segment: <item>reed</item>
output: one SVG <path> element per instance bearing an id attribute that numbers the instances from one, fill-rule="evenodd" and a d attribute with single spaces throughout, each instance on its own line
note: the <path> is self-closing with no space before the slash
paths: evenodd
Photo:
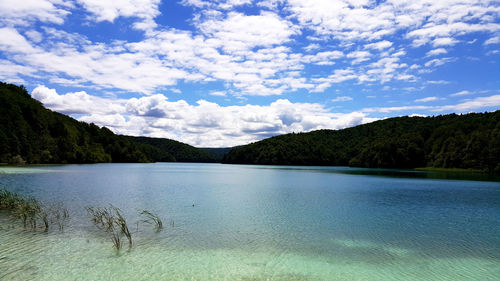
<path id="1" fill-rule="evenodd" d="M 42 209 L 37 213 L 37 217 L 43 222 L 45 228 L 44 229 L 45 232 L 48 232 L 49 228 L 49 215 L 46 211 Z"/>
<path id="2" fill-rule="evenodd" d="M 154 226 L 157 232 L 161 231 L 163 228 L 163 223 L 159 216 L 149 211 L 145 210 L 144 209 L 141 213 L 140 211 L 140 215 L 145 216 L 146 218 L 143 222 L 150 224 Z"/>
<path id="3" fill-rule="evenodd" d="M 68 209 L 63 206 L 60 206 L 53 211 L 53 218 L 55 223 L 57 224 L 60 231 L 64 231 L 63 230 L 66 224 L 69 219 L 69 213 Z"/>
<path id="4" fill-rule="evenodd" d="M 114 247 L 118 250 L 122 248 L 122 242 L 121 237 L 124 236 L 126 237 L 129 243 L 129 247 L 132 247 L 133 243 L 132 236 L 129 230 L 127 223 L 125 219 L 122 215 L 120 209 L 112 205 L 109 207 L 87 207 L 87 211 L 91 217 L 91 220 L 97 228 L 111 235 L 111 239 Z"/>
<path id="5" fill-rule="evenodd" d="M 22 195 L 8 191 L 4 189 L 0 189 L 0 210 L 4 210 L 8 212 L 13 219 L 21 221 L 24 227 L 28 229 L 35 230 L 38 228 L 39 223 L 43 225 L 44 229 L 47 233 L 51 225 L 55 222 L 60 225 L 59 229 L 62 230 L 63 221 L 67 220 L 69 216 L 67 209 L 61 204 L 54 208 L 50 208 L 44 205 L 34 198 L 22 196 Z"/>
<path id="6" fill-rule="evenodd" d="M 114 210 L 117 218 L 115 222 L 115 223 L 128 240 L 129 242 L 129 247 L 132 247 L 132 237 L 130 232 L 126 221 L 122 215 L 121 214 L 119 209 L 113 206 L 110 206 L 115 209 Z"/>

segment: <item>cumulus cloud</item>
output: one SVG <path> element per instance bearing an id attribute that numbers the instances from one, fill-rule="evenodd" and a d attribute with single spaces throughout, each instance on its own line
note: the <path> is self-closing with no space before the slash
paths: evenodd
<path id="1" fill-rule="evenodd" d="M 73 6 L 72 1 L 58 0 L 25 0 L 21 1 L 13 0 L 2 0 L 0 3 L 0 24 L 5 26 L 20 25 L 24 26 L 36 20 L 43 22 L 58 24 L 62 24 L 67 15 L 70 14 L 69 8 Z"/>
<path id="2" fill-rule="evenodd" d="M 156 57 L 149 57 L 147 54 L 126 50 L 121 46 L 108 46 L 101 44 L 93 44 L 82 38 L 68 36 L 66 40 L 70 40 L 73 45 L 63 44 L 55 44 L 51 50 L 44 49 L 40 46 L 34 45 L 27 41 L 25 37 L 12 28 L 0 28 L 0 51 L 17 55 L 17 61 L 40 71 L 44 71 L 53 75 L 61 74 L 93 83 L 102 87 L 117 88 L 148 94 L 157 87 L 161 86 L 174 85 L 178 79 L 190 77 L 185 71 L 176 68 L 170 67 Z M 56 38 L 62 32 L 48 30 L 52 33 L 45 33 Z"/>
<path id="3" fill-rule="evenodd" d="M 446 49 L 442 48 L 439 48 L 431 50 L 426 53 L 426 56 L 435 56 L 445 54 L 447 53 Z"/>
<path id="4" fill-rule="evenodd" d="M 96 21 L 107 21 L 112 22 L 119 17 L 132 17 L 139 18 L 141 21 L 134 24 L 137 29 L 149 30 L 157 26 L 153 19 L 160 14 L 158 7 L 160 3 L 160 0 L 115 0 L 111 1 L 93 0 L 77 0 L 93 17 L 90 17 Z"/>
<path id="5" fill-rule="evenodd" d="M 201 31 L 211 38 L 216 45 L 223 48 L 227 51 L 232 52 L 245 51 L 251 48 L 261 46 L 269 46 L 281 44 L 289 41 L 291 36 L 299 33 L 299 30 L 288 21 L 283 19 L 276 14 L 271 12 L 263 12 L 259 15 L 247 15 L 235 12 L 231 12 L 223 20 L 215 19 L 210 19 L 199 24 Z"/>
<path id="6" fill-rule="evenodd" d="M 58 94 L 56 90 L 45 87 L 47 86 L 40 85 L 33 90 L 31 94 L 33 98 L 37 99 L 50 109 L 66 114 L 88 114 L 92 113 L 101 114 L 106 114 L 123 113 L 125 108 L 123 100 L 111 100 L 89 95 L 84 91 L 69 93 L 62 95 Z"/>
<path id="7" fill-rule="evenodd" d="M 293 103 L 285 99 L 280 99 L 267 105 L 221 106 L 215 103 L 203 100 L 198 101 L 196 105 L 190 105 L 183 101 L 170 102 L 165 98 L 159 103 L 150 101 L 154 97 L 143 97 L 127 104 L 127 113 L 138 113 L 142 116 L 147 117 L 147 112 L 162 112 L 161 118 L 143 118 L 143 126 L 137 126 L 137 121 L 132 129 L 124 130 L 120 132 L 137 135 L 141 135 L 148 131 L 147 135 L 159 137 L 174 137 L 197 146 L 229 146 L 243 144 L 259 140 L 270 136 L 293 132 L 299 132 L 325 128 L 336 129 L 368 122 L 374 120 L 361 113 L 351 114 L 337 114 L 328 112 L 322 105 L 311 103 Z"/>
<path id="8" fill-rule="evenodd" d="M 437 38 L 432 41 L 432 45 L 435 47 L 442 46 L 452 46 L 458 43 L 459 41 L 453 38 L 449 37 L 440 37 L 442 38 Z"/>
<path id="9" fill-rule="evenodd" d="M 407 37 L 413 40 L 414 45 L 420 45 L 432 43 L 436 45 L 449 45 L 457 43 L 453 36 L 476 32 L 489 32 L 498 31 L 500 26 L 495 20 L 498 12 L 498 4 L 494 1 L 405 1 L 391 0 L 378 3 L 366 0 L 359 1 L 339 0 L 289 0 L 288 8 L 292 14 L 302 25 L 306 26 L 321 36 L 328 37 L 332 36 L 344 41 L 373 40 L 379 40 L 385 36 L 392 35 L 398 32 L 405 32 Z"/>
<path id="10" fill-rule="evenodd" d="M 14 64 L 35 69 L 39 75 L 50 74 L 52 81 L 78 81 L 102 88 L 118 89 L 151 95 L 158 88 L 177 85 L 181 82 L 192 83 L 222 82 L 228 95 L 244 96 L 261 95 L 280 95 L 301 90 L 320 93 L 333 84 L 351 80 L 361 83 L 399 81 L 416 82 L 419 75 L 431 70 L 415 69 L 414 65 L 439 66 L 455 59 L 438 57 L 448 52 L 442 47 L 466 43 L 459 37 L 479 32 L 494 36 L 483 43 L 487 45 L 497 42 L 500 25 L 497 20 L 499 5 L 493 1 L 430 1 L 423 0 L 407 2 L 394 0 L 378 2 L 371 1 L 325 0 L 256 1 L 242 0 L 186 0 L 179 2 L 195 10 L 189 31 L 158 25 L 155 20 L 159 15 L 160 0 L 130 0 L 108 1 L 84 0 L 66 1 L 62 0 L 16 1 L 7 0 L 0 2 L 0 51 Z M 92 41 L 77 33 L 64 32 L 59 29 L 42 24 L 39 28 L 19 29 L 16 25 L 28 25 L 34 21 L 61 24 L 74 12 L 81 13 L 82 8 L 92 22 L 112 22 L 121 17 L 130 19 L 134 28 L 145 30 L 143 37 L 131 42 L 112 40 L 106 42 Z M 414 46 L 433 47 L 426 54 L 437 58 L 426 62 L 413 62 L 407 55 L 410 48 L 403 40 L 395 41 L 396 36 L 410 40 Z M 317 66 L 329 67 L 314 77 L 308 74 L 309 69 Z M 243 8 L 254 4 L 255 11 L 250 13 Z M 340 71 L 349 71 L 349 75 L 338 77 Z M 352 80 L 351 73 L 358 78 Z"/>
<path id="11" fill-rule="evenodd" d="M 180 3 L 183 3 L 185 5 L 193 6 L 199 8 L 215 8 L 222 9 L 226 10 L 234 8 L 238 6 L 249 4 L 253 1 L 249 0 L 215 0 L 211 1 L 205 0 L 184 0 Z"/>
<path id="12" fill-rule="evenodd" d="M 198 146 L 210 146 L 215 147 L 241 145 L 275 135 L 293 132 L 301 132 L 320 129 L 339 129 L 373 121 L 377 119 L 367 117 L 366 113 L 356 112 L 346 114 L 329 112 L 323 105 L 315 103 L 293 103 L 286 99 L 279 99 L 267 105 L 220 106 L 216 103 L 200 99 L 196 104 L 192 105 L 183 100 L 175 101 L 169 101 L 164 95 L 160 94 L 126 100 L 120 99 L 105 99 L 93 96 L 83 92 L 59 94 L 54 89 L 50 89 L 44 86 L 37 86 L 30 95 L 40 101 L 49 108 L 67 114 L 80 114 L 79 120 L 94 123 L 101 126 L 107 126 L 115 132 L 122 134 L 172 138 Z"/>
<path id="13" fill-rule="evenodd" d="M 390 47 L 394 44 L 392 42 L 385 40 L 374 43 L 367 44 L 366 43 L 365 48 L 371 49 L 382 50 Z"/>

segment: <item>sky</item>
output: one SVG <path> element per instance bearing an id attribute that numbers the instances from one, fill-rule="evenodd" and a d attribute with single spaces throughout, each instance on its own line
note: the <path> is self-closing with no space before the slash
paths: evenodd
<path id="1" fill-rule="evenodd" d="M 107 127 L 119 134 L 170 138 L 199 147 L 225 147 L 245 144 L 280 134 L 326 129 L 340 129 L 395 116 L 431 116 L 452 113 L 486 112 L 500 109 L 500 1 L 480 0 L 376 0 L 113 0 L 0 0 L 0 81 L 24 85 L 30 94 L 49 108 L 83 121 Z"/>

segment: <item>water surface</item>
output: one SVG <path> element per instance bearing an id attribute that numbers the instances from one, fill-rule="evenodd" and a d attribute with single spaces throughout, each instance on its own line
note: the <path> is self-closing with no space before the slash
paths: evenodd
<path id="1" fill-rule="evenodd" d="M 52 231 L 48 233 L 26 231 L 0 213 L 0 280 L 497 280 L 500 275 L 500 183 L 477 175 L 472 177 L 426 172 L 356 169 L 341 167 L 297 167 L 162 163 L 150 164 L 113 164 L 46 166 L 21 168 L 0 167 L 0 187 L 48 202 L 64 202 L 71 214 L 71 220 L 63 233 Z M 95 230 L 85 210 L 85 206 L 106 206 L 110 203 L 119 207 L 124 213 L 132 229 L 135 244 L 132 250 L 114 251 L 110 239 Z M 154 211 L 164 219 L 165 228 L 160 234 L 141 222 L 137 212 L 144 209 Z"/>

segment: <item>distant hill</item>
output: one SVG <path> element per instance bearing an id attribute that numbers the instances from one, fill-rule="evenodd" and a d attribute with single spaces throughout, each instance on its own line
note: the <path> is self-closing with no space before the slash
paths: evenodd
<path id="1" fill-rule="evenodd" d="M 154 147 L 162 151 L 166 151 L 170 155 L 174 157 L 175 161 L 182 162 L 216 162 L 216 157 L 210 153 L 205 151 L 202 149 L 196 148 L 187 144 L 173 140 L 161 138 L 137 137 L 127 136 L 126 138 L 131 142 L 140 144 L 149 145 Z M 164 160 L 168 161 L 168 158 Z M 163 161 L 162 159 L 157 161 Z"/>
<path id="2" fill-rule="evenodd" d="M 225 147 L 221 148 L 198 148 L 209 153 L 214 157 L 217 162 L 221 162 L 225 155 L 230 152 L 233 148 L 234 147 Z"/>
<path id="3" fill-rule="evenodd" d="M 489 172 L 500 173 L 500 111 L 489 113 L 474 113 L 463 115 L 452 114 L 433 117 L 402 117 L 392 118 L 341 130 L 320 130 L 307 133 L 289 134 L 274 137 L 233 149 L 223 159 L 222 163 L 255 164 L 297 165 L 324 165 L 347 166 L 382 168 L 407 168 L 426 167 L 476 169 Z"/>
<path id="4" fill-rule="evenodd" d="M 139 138 L 117 135 L 106 128 L 78 121 L 65 115 L 44 108 L 42 104 L 30 96 L 24 87 L 0 82 L 0 162 L 16 164 L 25 163 L 87 163 L 110 162 L 145 162 L 166 161 L 215 162 L 214 157 L 203 151 L 183 143 L 167 139 Z"/>

